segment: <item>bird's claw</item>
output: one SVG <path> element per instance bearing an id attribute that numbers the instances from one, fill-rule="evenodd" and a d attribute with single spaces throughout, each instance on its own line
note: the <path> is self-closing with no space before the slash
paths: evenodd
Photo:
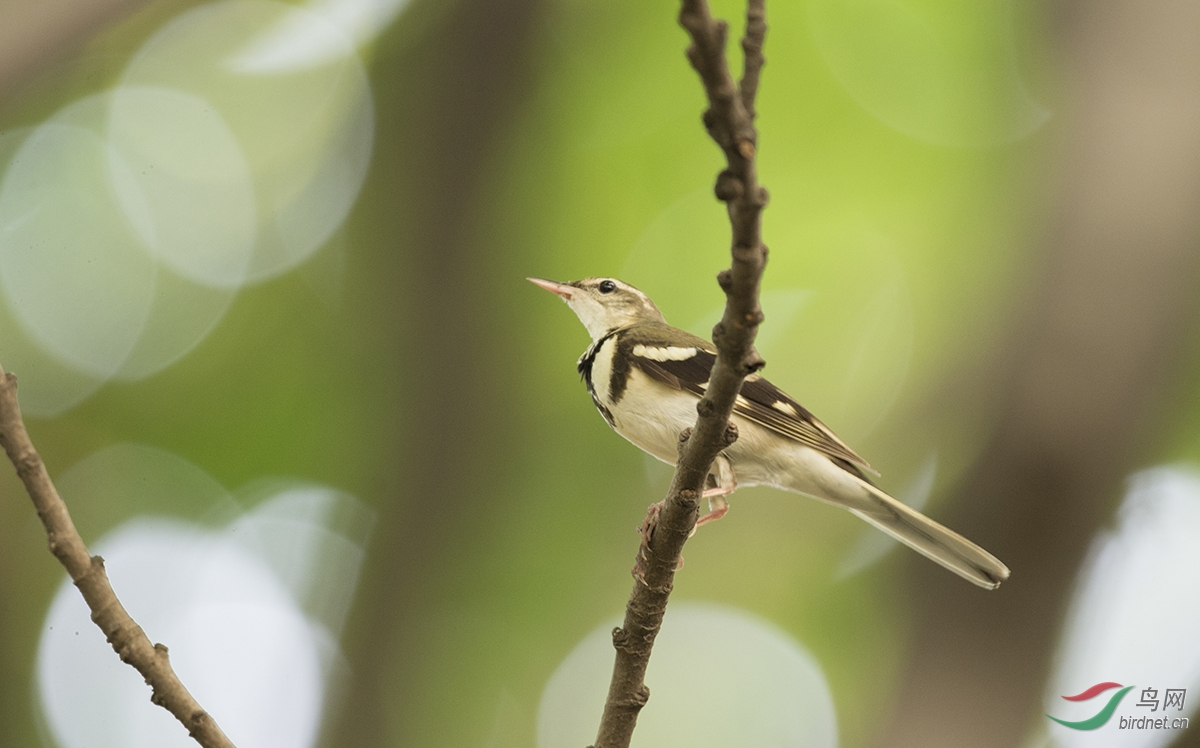
<path id="1" fill-rule="evenodd" d="M 649 506 L 646 515 L 637 529 L 642 538 L 642 550 L 646 549 L 653 535 L 654 530 L 657 525 L 659 515 L 663 508 L 664 502 L 661 501 Z"/>
<path id="2" fill-rule="evenodd" d="M 650 505 L 644 519 L 637 529 L 642 539 L 631 573 L 636 580 L 645 586 L 649 586 L 646 581 L 643 561 L 649 559 L 649 544 L 652 538 L 658 521 L 658 517 L 662 510 L 663 501 Z M 676 564 L 675 571 L 682 569 L 685 561 L 680 557 Z"/>

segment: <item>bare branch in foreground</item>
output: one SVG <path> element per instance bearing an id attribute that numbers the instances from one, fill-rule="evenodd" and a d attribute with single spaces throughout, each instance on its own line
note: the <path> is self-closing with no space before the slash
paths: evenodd
<path id="1" fill-rule="evenodd" d="M 33 502 L 48 535 L 50 550 L 67 570 L 92 612 L 92 617 L 122 660 L 137 669 L 152 688 L 151 702 L 167 709 L 181 722 L 196 741 L 206 748 L 235 748 L 212 717 L 200 707 L 175 674 L 169 662 L 167 647 L 162 644 L 153 644 L 120 603 L 108 581 L 102 557 L 90 555 L 71 519 L 66 506 L 50 479 L 43 462 L 31 443 L 21 416 L 17 396 L 17 377 L 0 367 L 0 441 Z"/>
<path id="2" fill-rule="evenodd" d="M 740 90 L 731 76 L 724 54 L 727 24 L 712 18 L 705 0 L 684 0 L 679 20 L 693 40 L 686 54 L 701 78 L 710 104 L 702 119 L 709 133 L 726 155 L 727 167 L 717 177 L 715 196 L 726 203 L 732 226 L 732 265 L 717 276 L 727 300 L 723 317 L 712 333 L 718 353 L 705 397 L 699 403 L 696 427 L 681 435 L 680 456 L 673 480 L 664 503 L 652 507 L 643 525 L 643 544 L 639 550 L 637 579 L 628 602 L 623 626 L 612 631 L 616 655 L 613 673 L 595 748 L 628 748 L 638 715 L 650 696 L 644 677 L 654 641 L 660 628 L 683 547 L 698 518 L 701 493 L 715 457 L 737 439 L 736 427 L 729 420 L 744 378 L 765 365 L 752 345 L 763 316 L 757 298 L 768 249 L 762 244 L 760 214 L 768 199 L 766 190 L 758 184 L 755 163 L 757 133 L 754 126 L 754 101 L 763 60 L 761 51 L 766 29 L 763 0 L 749 0 L 747 31 L 743 44 L 747 56 Z"/>

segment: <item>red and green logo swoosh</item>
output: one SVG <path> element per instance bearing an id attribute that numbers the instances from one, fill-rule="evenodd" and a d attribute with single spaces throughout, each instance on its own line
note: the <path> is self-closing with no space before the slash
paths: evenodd
<path id="1" fill-rule="evenodd" d="M 1122 699 L 1134 686 L 1124 686 L 1115 682 L 1102 682 L 1094 685 L 1082 692 L 1073 696 L 1062 696 L 1065 700 L 1078 702 L 1089 700 L 1104 692 L 1114 688 L 1121 689 L 1112 695 L 1102 709 L 1089 719 L 1078 721 L 1066 721 L 1048 714 L 1046 716 L 1058 723 L 1072 729 L 1081 730 L 1094 730 L 1105 724 L 1110 718 Z"/>

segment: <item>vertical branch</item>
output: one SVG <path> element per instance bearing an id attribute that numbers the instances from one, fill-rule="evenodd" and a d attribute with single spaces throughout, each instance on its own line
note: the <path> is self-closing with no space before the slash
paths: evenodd
<path id="1" fill-rule="evenodd" d="M 768 251 L 761 238 L 761 212 L 768 199 L 767 191 L 758 184 L 755 163 L 757 134 L 754 125 L 754 104 L 763 57 L 761 51 L 766 32 L 764 0 L 749 0 L 746 36 L 742 43 L 747 55 L 741 87 L 736 86 L 725 59 L 727 24 L 712 18 L 705 0 L 684 0 L 679 20 L 692 39 L 686 55 L 700 76 L 710 105 L 702 117 L 707 131 L 726 156 L 726 168 L 718 175 L 714 194 L 726 204 L 732 227 L 731 266 L 717 276 L 727 298 L 723 316 L 712 332 L 718 352 L 705 396 L 697 405 L 698 417 L 695 427 L 681 434 L 679 462 L 666 498 L 650 510 L 642 526 L 643 539 L 635 569 L 636 580 L 628 602 L 623 626 L 612 631 L 616 654 L 613 673 L 595 748 L 628 748 L 638 715 L 650 696 L 643 679 L 673 585 L 674 574 L 681 562 L 681 551 L 697 520 L 703 484 L 717 455 L 737 440 L 737 429 L 729 420 L 744 378 L 765 365 L 752 344 L 763 317 L 757 296 Z"/>
<path id="2" fill-rule="evenodd" d="M 100 628 L 121 659 L 137 669 L 152 688 L 151 702 L 165 708 L 181 722 L 195 740 L 205 748 L 233 748 L 233 744 L 224 734 L 215 721 L 190 694 L 174 672 L 169 662 L 167 646 L 152 643 L 120 603 L 107 577 L 102 557 L 90 555 L 75 527 L 66 506 L 50 479 L 44 464 L 29 439 L 18 405 L 16 376 L 0 368 L 0 442 L 24 485 L 47 532 L 50 550 L 66 569 L 92 612 L 92 619 Z"/>
<path id="3" fill-rule="evenodd" d="M 747 10 L 747 29 L 742 41 L 744 57 L 743 77 L 740 83 L 740 92 L 743 104 L 752 121 L 756 116 L 755 102 L 761 69 L 766 62 L 762 51 L 766 32 L 764 0 L 749 0 Z"/>

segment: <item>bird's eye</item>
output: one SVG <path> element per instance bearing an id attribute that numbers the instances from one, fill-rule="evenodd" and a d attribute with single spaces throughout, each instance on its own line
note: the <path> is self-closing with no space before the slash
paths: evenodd
<path id="1" fill-rule="evenodd" d="M 611 293 L 616 290 L 616 284 L 611 280 L 603 280 L 598 286 L 599 292 L 606 294 Z"/>

